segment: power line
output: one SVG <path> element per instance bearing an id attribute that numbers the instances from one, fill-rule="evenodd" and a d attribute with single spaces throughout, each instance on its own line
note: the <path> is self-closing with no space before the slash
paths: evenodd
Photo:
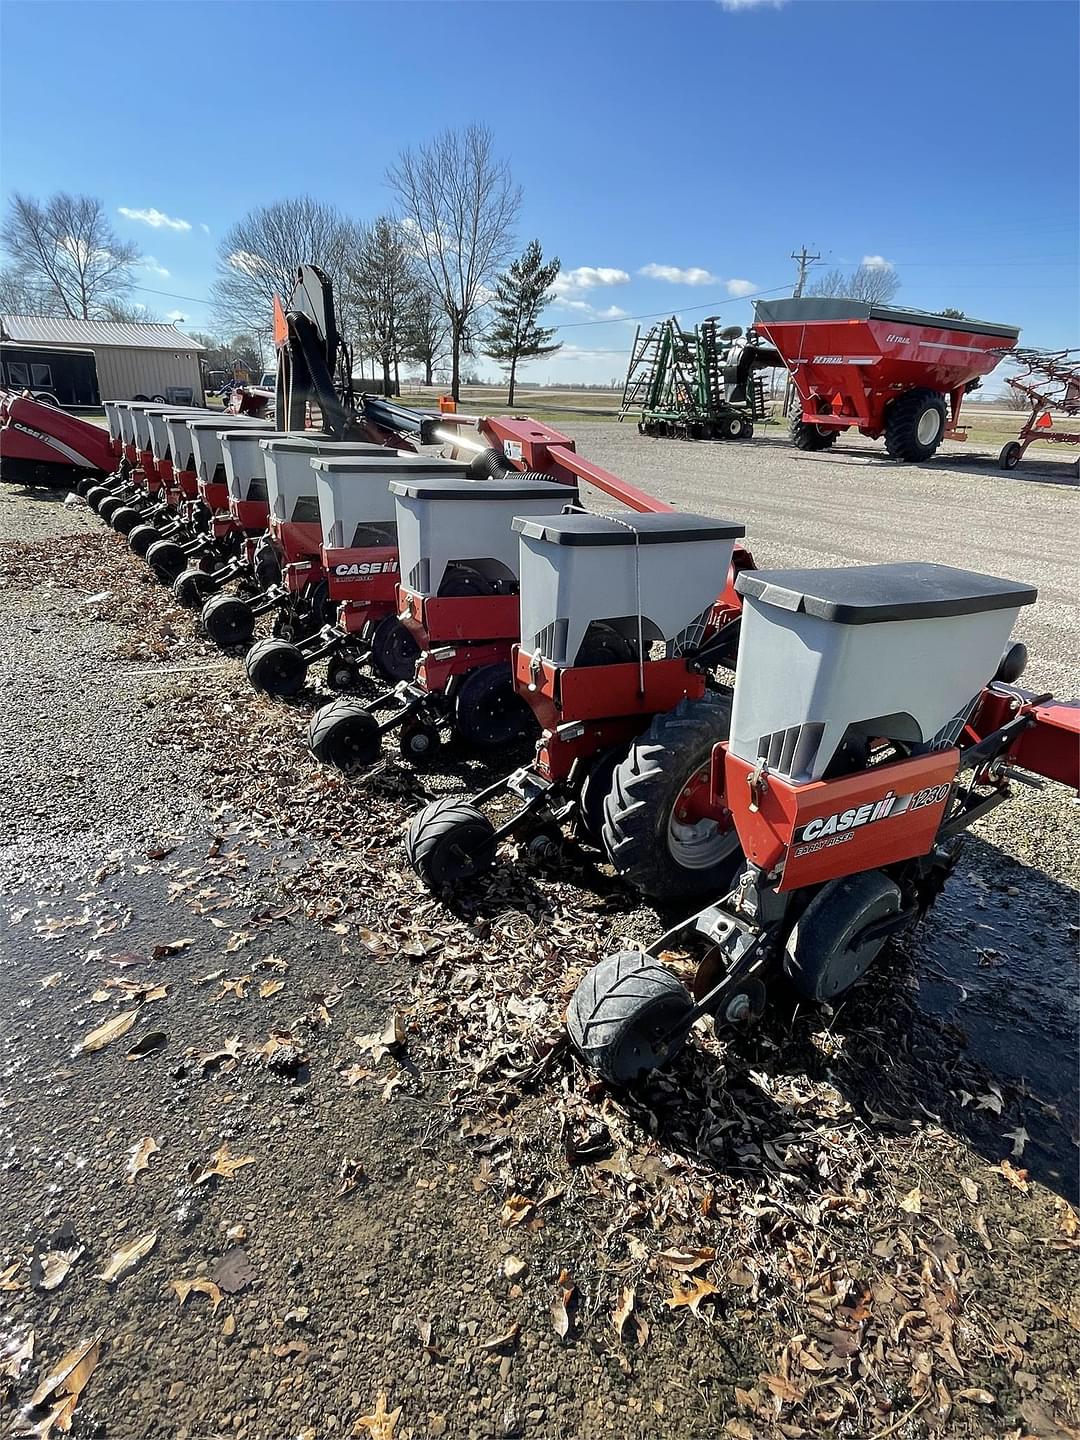
<path id="1" fill-rule="evenodd" d="M 810 266 L 822 258 L 819 254 L 809 255 L 804 243 L 799 253 L 792 252 L 790 258 L 799 264 L 799 273 L 793 297 L 797 299 L 802 297 L 804 290 L 807 273 Z"/>

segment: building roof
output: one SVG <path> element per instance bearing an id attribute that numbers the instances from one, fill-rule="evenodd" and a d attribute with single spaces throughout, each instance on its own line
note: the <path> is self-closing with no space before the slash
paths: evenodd
<path id="1" fill-rule="evenodd" d="M 200 352 L 205 348 L 171 324 L 159 323 L 121 322 L 0 314 L 0 336 L 15 343 L 50 345 L 98 346 L 141 349 L 161 349 L 176 352 Z"/>

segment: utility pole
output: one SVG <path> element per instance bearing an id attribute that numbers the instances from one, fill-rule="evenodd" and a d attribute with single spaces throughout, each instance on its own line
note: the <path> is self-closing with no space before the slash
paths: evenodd
<path id="1" fill-rule="evenodd" d="M 809 254 L 804 244 L 800 252 L 792 252 L 790 258 L 799 264 L 799 275 L 792 298 L 800 299 L 803 295 L 807 273 L 810 265 L 822 258 L 817 254 Z"/>

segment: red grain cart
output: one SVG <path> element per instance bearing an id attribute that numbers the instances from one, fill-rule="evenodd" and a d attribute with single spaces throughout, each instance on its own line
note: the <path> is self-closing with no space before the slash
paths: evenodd
<path id="1" fill-rule="evenodd" d="M 802 450 L 823 450 L 833 443 L 838 433 L 854 427 L 870 438 L 884 437 L 889 455 L 896 460 L 921 461 L 932 456 L 944 438 L 967 439 L 958 419 L 963 396 L 978 378 L 990 373 L 1018 340 L 1019 328 L 835 298 L 808 298 L 755 302 L 755 328 L 775 346 L 792 376 L 801 404 L 793 407 L 790 426 L 793 443 Z"/>

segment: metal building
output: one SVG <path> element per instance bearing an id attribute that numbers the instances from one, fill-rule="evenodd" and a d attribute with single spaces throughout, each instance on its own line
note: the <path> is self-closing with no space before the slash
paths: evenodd
<path id="1" fill-rule="evenodd" d="M 76 346 L 94 351 L 101 399 L 158 399 L 178 403 L 204 404 L 200 356 L 204 347 L 169 324 L 102 321 L 32 316 L 4 315 L 0 317 L 0 337 L 26 347 L 45 349 Z"/>

